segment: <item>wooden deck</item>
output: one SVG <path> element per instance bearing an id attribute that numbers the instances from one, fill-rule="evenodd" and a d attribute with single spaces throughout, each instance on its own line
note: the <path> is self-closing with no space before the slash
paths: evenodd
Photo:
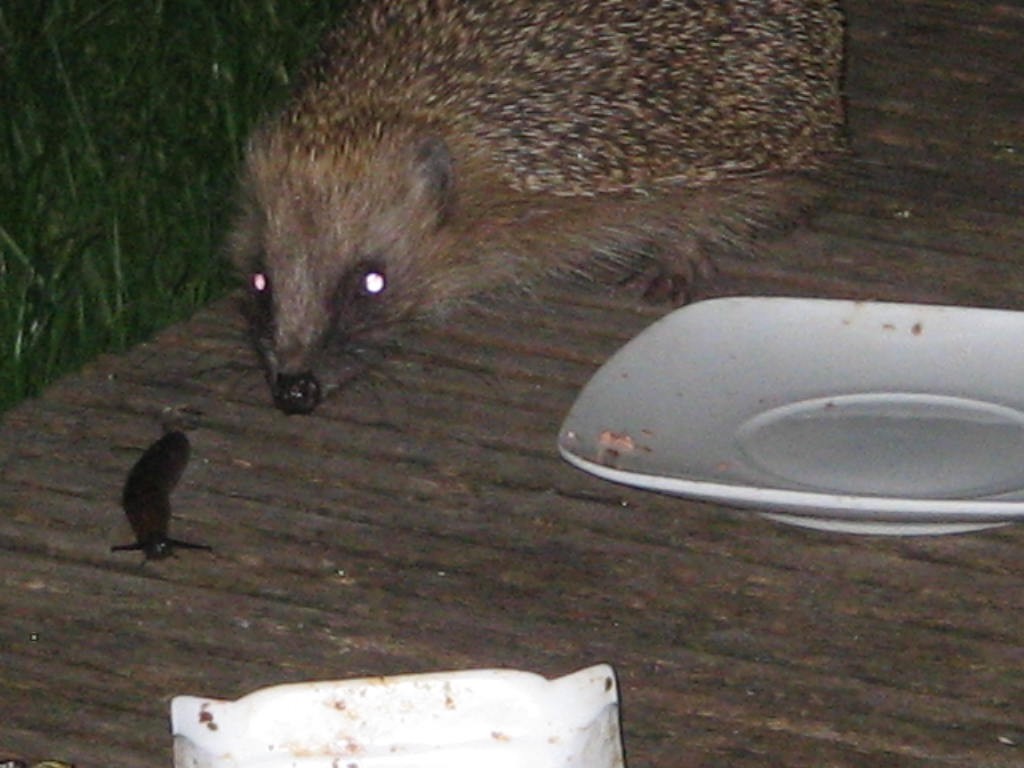
<path id="1" fill-rule="evenodd" d="M 272 409 L 231 300 L 217 305 L 124 356 L 104 358 L 4 416 L 0 441 L 0 755 L 63 759 L 86 768 L 152 768 L 169 765 L 168 700 L 179 692 L 231 697 L 277 682 L 456 668 L 507 666 L 558 675 L 601 660 L 613 663 L 620 677 L 627 758 L 631 767 L 727 766 L 1020 767 L 1024 761 L 1024 527 L 953 537 L 890 539 L 813 533 L 772 524 L 748 513 L 628 490 L 593 479 L 558 459 L 556 430 L 579 388 L 613 350 L 666 310 L 637 306 L 631 297 L 563 291 L 534 306 L 467 314 L 443 330 L 423 329 L 378 376 L 329 401 L 313 417 L 286 417 Z M 848 0 L 850 124 L 858 160 L 829 210 L 777 248 L 779 258 L 753 268 L 730 265 L 715 290 L 938 300 L 1024 309 L 1024 9 L 1019 0 Z M 190 423 L 194 457 L 175 496 L 175 533 L 216 547 L 140 567 L 138 554 L 108 551 L 131 537 L 117 503 L 126 472 L 168 416 Z"/>

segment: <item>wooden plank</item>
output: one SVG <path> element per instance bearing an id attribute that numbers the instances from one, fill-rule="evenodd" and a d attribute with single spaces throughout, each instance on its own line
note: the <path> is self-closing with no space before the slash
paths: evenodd
<path id="1" fill-rule="evenodd" d="M 632 766 L 1021 766 L 1024 762 L 1024 574 L 1017 526 L 966 536 L 905 540 L 841 536 L 787 528 L 726 508 L 633 491 L 581 474 L 557 458 L 554 436 L 579 387 L 615 349 L 667 310 L 638 304 L 629 291 L 553 284 L 530 296 L 507 296 L 461 313 L 445 324 L 409 331 L 381 369 L 332 398 L 310 418 L 286 417 L 272 409 L 232 298 L 120 357 L 105 357 L 3 416 L 0 439 L 0 752 L 121 768 L 168 764 L 168 699 L 179 692 L 234 697 L 275 682 L 497 665 L 561 674 L 590 663 L 609 660 L 620 673 L 628 758 Z M 829 203 L 806 227 L 770 244 L 760 262 L 723 261 L 721 277 L 702 288 L 706 297 L 747 291 L 961 302 L 1021 308 L 1024 251 L 1023 14 L 1006 2 L 851 0 L 849 87 L 854 154 Z M 188 425 L 194 457 L 174 497 L 173 533 L 215 548 L 141 566 L 137 555 L 108 551 L 131 537 L 118 505 L 125 472 L 168 420 Z"/>

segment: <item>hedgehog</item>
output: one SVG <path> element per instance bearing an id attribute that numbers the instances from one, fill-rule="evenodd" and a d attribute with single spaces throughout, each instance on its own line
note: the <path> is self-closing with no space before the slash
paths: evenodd
<path id="1" fill-rule="evenodd" d="M 451 308 L 510 286 L 529 287 L 562 274 L 597 279 L 645 276 L 647 297 L 682 301 L 720 252 L 752 253 L 758 233 L 793 217 L 819 194 L 821 174 L 844 149 L 841 80 L 844 26 L 837 3 L 824 0 L 370 0 L 356 4 L 342 24 L 327 34 L 281 110 L 257 126 L 247 145 L 240 181 L 239 209 L 229 240 L 231 257 L 248 281 L 247 314 L 276 406 L 288 414 L 312 412 L 325 394 L 358 376 L 368 350 L 384 348 L 403 325 L 432 317 L 449 317 Z"/>

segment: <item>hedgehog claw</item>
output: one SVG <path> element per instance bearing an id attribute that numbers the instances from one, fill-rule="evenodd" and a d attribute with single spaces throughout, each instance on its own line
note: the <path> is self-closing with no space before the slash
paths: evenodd
<path id="1" fill-rule="evenodd" d="M 714 277 L 716 270 L 713 261 L 705 256 L 693 258 L 686 257 L 678 261 L 658 263 L 639 276 L 638 280 L 646 283 L 643 293 L 643 300 L 652 303 L 668 303 L 677 307 L 690 303 L 698 292 L 700 285 Z"/>

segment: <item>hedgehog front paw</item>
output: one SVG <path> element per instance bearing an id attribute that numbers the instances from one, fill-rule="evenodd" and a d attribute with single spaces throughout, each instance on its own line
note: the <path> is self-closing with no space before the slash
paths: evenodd
<path id="1" fill-rule="evenodd" d="M 684 257 L 678 260 L 659 262 L 641 276 L 647 283 L 643 293 L 644 300 L 653 303 L 668 303 L 677 307 L 682 306 L 693 300 L 701 284 L 713 278 L 716 272 L 716 267 L 710 257 L 702 255 L 693 257 Z"/>

